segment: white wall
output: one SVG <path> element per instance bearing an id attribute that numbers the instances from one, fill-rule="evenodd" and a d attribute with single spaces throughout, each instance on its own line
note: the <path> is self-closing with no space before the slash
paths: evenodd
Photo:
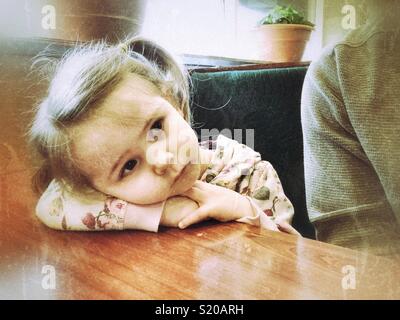
<path id="1" fill-rule="evenodd" d="M 147 5 L 145 21 L 143 27 L 143 34 L 159 42 L 168 49 L 178 53 L 182 53 L 229 57 L 236 58 L 256 59 L 254 35 L 252 30 L 256 25 L 267 13 L 267 9 L 273 7 L 274 0 L 255 0 L 200 0 L 150 0 Z M 292 3 L 302 10 L 307 11 L 308 0 L 278 0 L 284 4 Z"/>

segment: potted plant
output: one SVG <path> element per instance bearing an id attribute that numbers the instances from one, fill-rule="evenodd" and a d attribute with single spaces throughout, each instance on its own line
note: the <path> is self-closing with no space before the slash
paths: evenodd
<path id="1" fill-rule="evenodd" d="M 258 47 L 260 51 L 259 56 L 260 60 L 265 60 L 273 62 L 296 62 L 301 61 L 306 45 L 314 28 L 314 24 L 307 20 L 300 13 L 290 6 L 280 6 L 278 5 L 264 18 L 260 21 L 258 27 L 256 28 Z"/>

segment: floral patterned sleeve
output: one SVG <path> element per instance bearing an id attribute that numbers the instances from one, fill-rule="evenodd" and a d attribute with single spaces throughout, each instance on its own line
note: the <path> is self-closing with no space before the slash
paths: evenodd
<path id="1" fill-rule="evenodd" d="M 97 200 L 88 200 L 73 194 L 69 192 L 64 188 L 57 181 L 53 180 L 40 198 L 36 207 L 36 215 L 44 224 L 51 228 L 59 230 L 84 231 L 95 231 L 112 230 L 135 229 L 157 232 L 165 201 L 151 205 L 137 205 L 112 197 L 100 194 Z"/>
<path id="2" fill-rule="evenodd" d="M 260 154 L 249 147 L 234 140 L 228 138 L 220 134 L 215 141 L 210 141 L 208 147 L 215 148 L 212 162 L 201 178 L 204 181 L 234 190 L 247 197 L 251 204 L 253 209 L 253 216 L 245 217 L 237 221 L 264 226 L 268 225 L 271 229 L 271 225 L 283 222 L 291 223 L 294 213 L 294 208 L 290 201 L 285 195 L 279 178 L 274 168 L 268 161 L 262 160 Z M 206 146 L 203 142 L 202 147 Z"/>

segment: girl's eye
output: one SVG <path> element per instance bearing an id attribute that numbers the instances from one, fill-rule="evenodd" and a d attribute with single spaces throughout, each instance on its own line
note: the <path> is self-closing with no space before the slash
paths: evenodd
<path id="1" fill-rule="evenodd" d="M 149 134 L 149 141 L 158 141 L 159 137 L 162 133 L 161 130 L 163 130 L 163 121 L 164 120 L 160 119 L 156 121 L 155 121 L 151 127 Z"/>
<path id="2" fill-rule="evenodd" d="M 132 160 L 127 161 L 122 170 L 121 175 L 122 179 L 126 174 L 126 173 L 129 174 L 132 170 L 133 172 L 135 165 L 136 167 L 137 162 L 138 161 L 134 159 L 130 159 Z"/>
<path id="3" fill-rule="evenodd" d="M 152 126 L 151 129 L 157 129 L 162 130 L 163 126 L 162 119 L 158 119 L 160 120 L 155 121 Z"/>

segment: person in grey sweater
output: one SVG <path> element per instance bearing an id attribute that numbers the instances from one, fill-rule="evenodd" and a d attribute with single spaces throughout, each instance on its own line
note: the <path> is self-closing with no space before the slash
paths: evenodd
<path id="1" fill-rule="evenodd" d="M 348 34 L 343 41 L 327 47 L 319 59 L 311 63 L 305 79 L 302 96 L 302 123 L 303 127 L 306 194 L 307 205 L 310 219 L 316 230 L 316 236 L 318 240 L 378 255 L 400 258 L 400 24 L 399 19 L 400 1 L 388 1 L 388 6 L 371 21 Z"/>

